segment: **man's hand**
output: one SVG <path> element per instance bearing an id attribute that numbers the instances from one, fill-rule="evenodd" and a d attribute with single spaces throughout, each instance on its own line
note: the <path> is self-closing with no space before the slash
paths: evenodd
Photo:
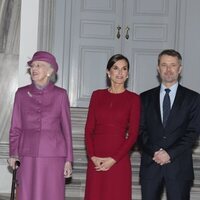
<path id="1" fill-rule="evenodd" d="M 169 163 L 170 163 L 170 157 L 168 153 L 163 149 L 159 149 L 161 150 L 155 152 L 154 155 L 153 159 L 157 164 L 162 165 Z"/>

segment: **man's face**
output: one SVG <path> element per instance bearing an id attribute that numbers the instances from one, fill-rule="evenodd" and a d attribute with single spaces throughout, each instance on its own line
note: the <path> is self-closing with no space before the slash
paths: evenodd
<path id="1" fill-rule="evenodd" d="M 159 66 L 157 68 L 159 74 L 162 82 L 165 85 L 170 87 L 172 85 L 177 82 L 182 69 L 182 67 L 177 57 L 175 57 L 167 55 L 163 55 L 162 57 L 161 55 Z"/>

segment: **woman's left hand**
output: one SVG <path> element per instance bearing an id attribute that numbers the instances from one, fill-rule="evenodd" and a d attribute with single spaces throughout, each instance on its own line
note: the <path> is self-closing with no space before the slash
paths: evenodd
<path id="1" fill-rule="evenodd" d="M 71 162 L 67 161 L 66 163 L 65 161 L 64 170 L 64 177 L 67 178 L 71 177 L 72 173 L 72 166 Z"/>
<path id="2" fill-rule="evenodd" d="M 108 171 L 116 162 L 113 158 L 109 157 L 105 157 L 107 158 L 103 158 L 103 162 L 101 163 L 100 167 L 96 167 L 96 171 Z"/>

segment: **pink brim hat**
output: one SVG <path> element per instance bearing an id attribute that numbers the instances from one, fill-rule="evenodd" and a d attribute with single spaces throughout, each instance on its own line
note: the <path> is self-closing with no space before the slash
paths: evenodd
<path id="1" fill-rule="evenodd" d="M 38 51 L 35 53 L 34 54 L 31 60 L 27 62 L 28 66 L 32 67 L 31 66 L 32 62 L 35 61 L 44 61 L 50 64 L 51 64 L 51 65 L 56 73 L 58 70 L 58 65 L 56 59 L 51 53 L 44 51 Z"/>

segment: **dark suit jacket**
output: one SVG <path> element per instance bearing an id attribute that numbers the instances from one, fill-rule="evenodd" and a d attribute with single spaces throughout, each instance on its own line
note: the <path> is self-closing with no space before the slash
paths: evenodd
<path id="1" fill-rule="evenodd" d="M 196 142 L 200 131 L 200 96 L 199 94 L 180 85 L 179 84 L 177 91 L 175 99 L 165 128 L 163 127 L 161 118 L 160 109 L 160 100 L 159 102 L 160 94 L 160 87 L 157 87 L 142 93 L 141 95 L 142 107 L 141 122 L 140 127 L 140 134 L 139 141 L 141 146 L 142 152 L 140 174 L 141 179 L 155 179 L 160 178 L 164 176 L 169 179 L 191 180 L 194 178 L 193 167 L 192 154 L 193 146 Z M 155 163 L 152 159 L 154 152 L 160 150 L 158 149 L 162 148 L 167 151 L 171 159 L 171 163 L 161 166 Z"/>

